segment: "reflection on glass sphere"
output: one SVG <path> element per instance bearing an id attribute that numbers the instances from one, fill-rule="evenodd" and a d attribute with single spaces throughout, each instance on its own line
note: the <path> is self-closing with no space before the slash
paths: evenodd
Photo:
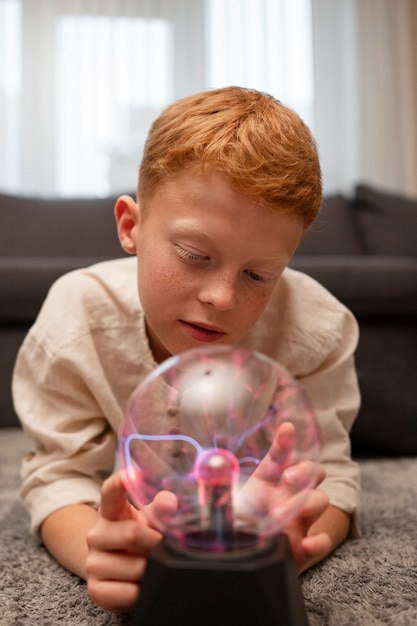
<path id="1" fill-rule="evenodd" d="M 247 350 L 222 346 L 210 347 L 184 352 L 165 361 L 136 388 L 129 401 L 123 422 L 119 442 L 120 465 L 124 482 L 132 502 L 144 511 L 152 525 L 184 548 L 222 552 L 253 546 L 261 546 L 295 516 L 303 505 L 307 489 L 315 484 L 320 447 L 319 434 L 312 407 L 303 389 L 283 367 L 265 355 Z"/>

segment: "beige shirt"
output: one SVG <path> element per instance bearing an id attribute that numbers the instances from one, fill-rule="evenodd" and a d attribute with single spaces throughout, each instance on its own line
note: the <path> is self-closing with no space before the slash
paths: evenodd
<path id="1" fill-rule="evenodd" d="M 157 365 L 150 350 L 145 329 L 144 315 L 137 294 L 135 257 L 102 263 L 66 274 L 53 285 L 36 322 L 28 334 L 19 353 L 14 373 L 13 392 L 16 410 L 27 435 L 34 440 L 35 448 L 25 458 L 22 469 L 22 496 L 31 516 L 32 531 L 38 535 L 41 523 L 54 511 L 69 504 L 84 503 L 99 504 L 101 483 L 114 469 L 118 435 L 124 411 L 131 392 Z M 289 370 L 305 388 L 314 406 L 322 437 L 322 459 L 327 475 L 321 486 L 329 495 L 331 503 L 349 513 L 356 513 L 360 491 L 358 465 L 351 460 L 349 432 L 358 410 L 360 400 L 353 355 L 358 339 L 358 326 L 352 314 L 316 281 L 301 273 L 287 269 L 279 281 L 267 308 L 242 344 L 271 356 Z"/>

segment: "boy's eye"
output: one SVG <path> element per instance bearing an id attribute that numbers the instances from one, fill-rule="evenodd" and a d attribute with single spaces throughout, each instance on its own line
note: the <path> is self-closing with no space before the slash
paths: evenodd
<path id="1" fill-rule="evenodd" d="M 177 245 L 176 248 L 177 253 L 182 260 L 189 262 L 197 262 L 209 260 L 209 258 L 207 255 L 199 254 L 190 250 L 181 247 Z"/>
<path id="2" fill-rule="evenodd" d="M 247 275 L 254 281 L 257 282 L 267 283 L 274 279 L 264 276 L 250 270 L 246 270 Z"/>

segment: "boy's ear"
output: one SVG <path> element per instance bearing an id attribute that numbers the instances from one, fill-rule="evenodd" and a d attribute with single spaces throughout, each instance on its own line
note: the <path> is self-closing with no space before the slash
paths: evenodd
<path id="1" fill-rule="evenodd" d="M 134 236 L 135 227 L 137 226 L 139 218 L 139 207 L 136 201 L 131 196 L 123 195 L 116 202 L 114 211 L 117 225 L 117 230 L 120 243 L 125 252 L 132 254 L 136 254 L 136 244 Z"/>

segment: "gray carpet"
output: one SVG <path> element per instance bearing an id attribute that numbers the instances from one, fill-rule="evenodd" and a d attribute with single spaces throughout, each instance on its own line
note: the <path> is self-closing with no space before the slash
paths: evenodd
<path id="1" fill-rule="evenodd" d="M 361 522 L 364 535 L 360 540 L 349 540 L 324 562 L 301 577 L 301 585 L 309 620 L 311 626 L 417 626 L 417 458 L 361 460 L 363 475 L 363 495 Z M 43 548 L 36 544 L 28 533 L 28 518 L 17 494 L 20 460 L 26 448 L 26 443 L 18 430 L 0 430 L 0 624 L 6 626 L 37 624 L 41 626 L 48 625 L 80 626 L 119 625 L 128 623 L 128 617 L 114 615 L 94 607 L 88 598 L 84 583 L 59 567 Z"/>

